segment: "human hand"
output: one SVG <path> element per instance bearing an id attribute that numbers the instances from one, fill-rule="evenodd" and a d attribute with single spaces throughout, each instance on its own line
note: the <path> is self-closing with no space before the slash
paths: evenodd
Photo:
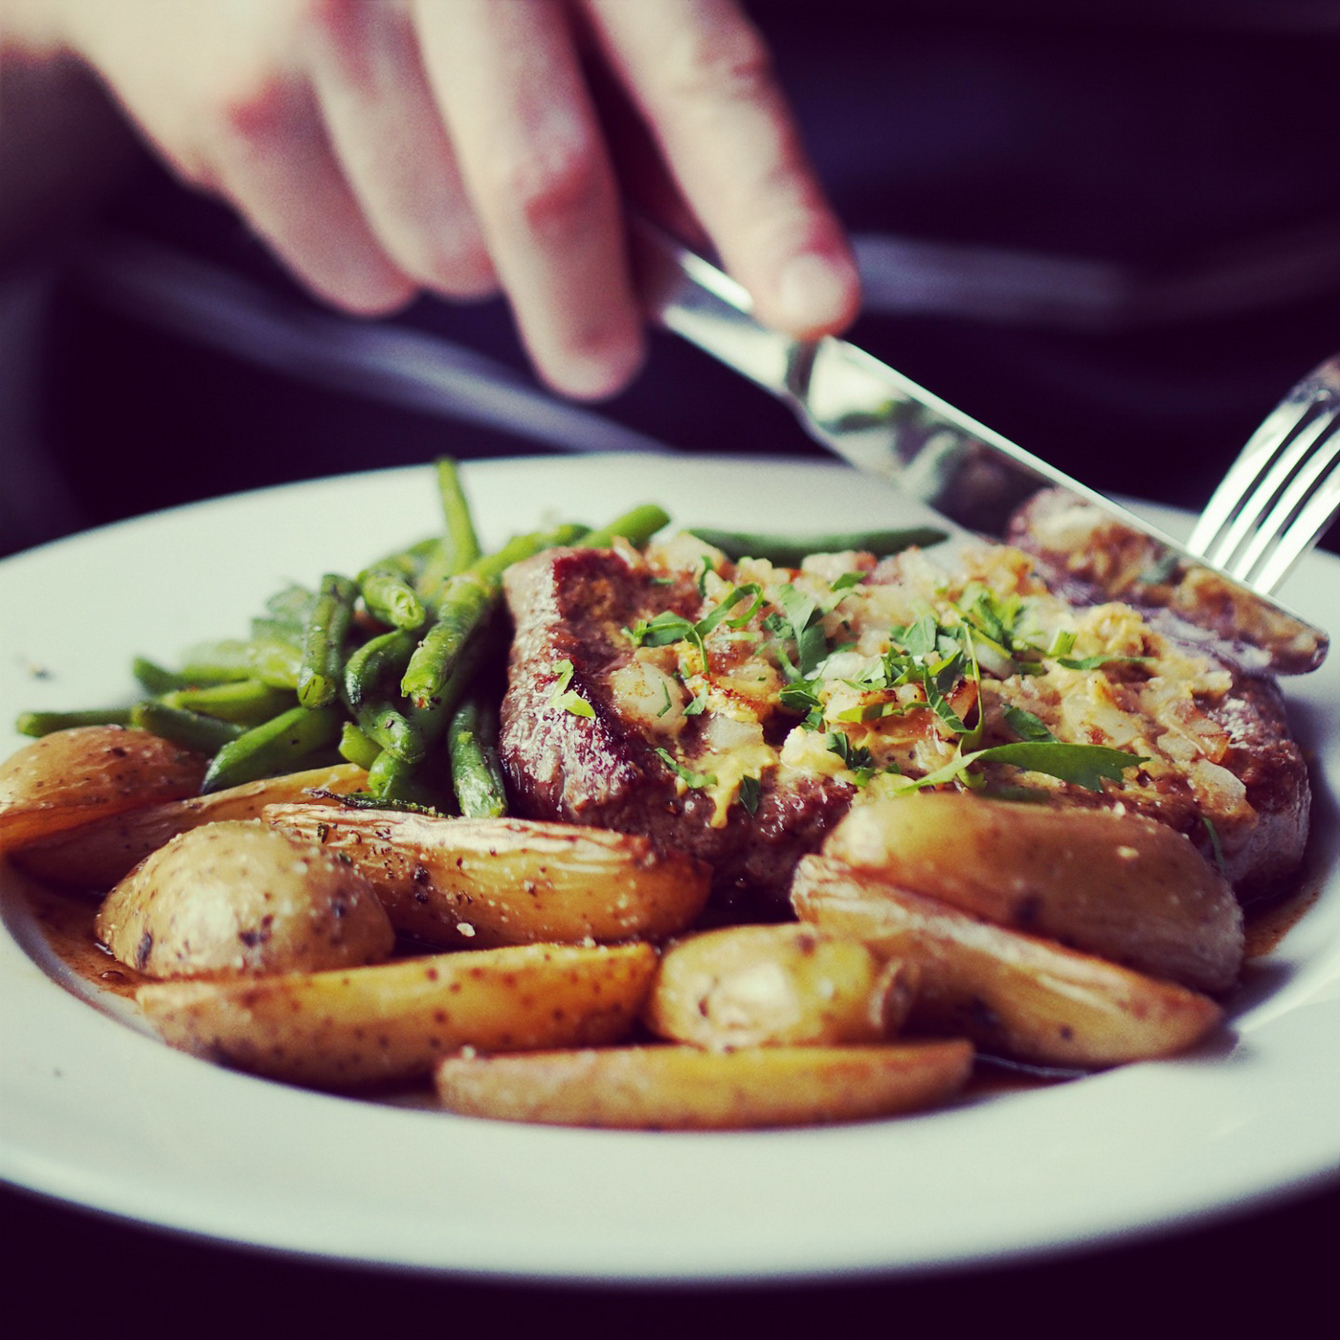
<path id="1" fill-rule="evenodd" d="M 628 271 L 613 139 L 597 108 L 591 72 L 616 84 L 643 124 L 684 210 L 752 295 L 761 320 L 803 337 L 839 329 L 856 313 L 859 285 L 842 230 L 823 198 L 758 35 L 732 0 L 195 0 L 120 0 L 114 5 L 76 0 L 14 0 L 20 13 L 37 14 L 45 41 L 78 54 L 98 72 L 142 131 L 183 178 L 228 200 L 312 291 L 350 312 L 375 314 L 393 310 L 423 290 L 462 300 L 505 291 L 536 369 L 557 390 L 582 398 L 610 395 L 632 378 L 643 353 L 643 322 Z"/>

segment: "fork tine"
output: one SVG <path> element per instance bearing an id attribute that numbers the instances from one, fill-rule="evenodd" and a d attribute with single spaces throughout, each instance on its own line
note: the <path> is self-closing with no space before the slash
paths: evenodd
<path id="1" fill-rule="evenodd" d="M 1276 510 L 1282 513 L 1274 544 L 1261 546 L 1262 553 L 1252 560 L 1253 571 L 1240 578 L 1261 590 L 1272 591 L 1280 584 L 1304 554 L 1308 552 L 1340 508 L 1340 429 L 1331 434 L 1308 466 L 1309 484 L 1300 484 L 1292 500 L 1282 499 Z M 1263 531 L 1268 538 L 1274 530 L 1274 512 Z M 1292 505 L 1285 512 L 1286 500 Z"/>
<path id="2" fill-rule="evenodd" d="M 1280 447 L 1269 466 L 1263 469 L 1251 489 L 1242 499 L 1237 513 L 1220 532 L 1213 547 L 1204 554 L 1213 563 L 1227 571 L 1237 571 L 1250 566 L 1249 560 L 1238 555 L 1244 544 L 1255 545 L 1261 533 L 1265 533 L 1265 544 L 1288 519 L 1293 509 L 1279 513 L 1278 500 L 1290 493 L 1292 480 L 1340 414 L 1340 406 L 1321 413 L 1300 428 L 1294 437 Z M 1294 491 L 1294 509 L 1298 506 L 1305 494 Z M 1271 522 L 1262 521 L 1266 512 L 1270 512 Z"/>
<path id="3" fill-rule="evenodd" d="M 1193 529 L 1187 546 L 1192 552 L 1208 557 L 1245 498 L 1249 495 L 1253 481 L 1260 477 L 1300 425 L 1304 423 L 1311 409 L 1310 402 L 1293 400 L 1292 394 L 1272 411 L 1251 436 L 1217 488 Z"/>

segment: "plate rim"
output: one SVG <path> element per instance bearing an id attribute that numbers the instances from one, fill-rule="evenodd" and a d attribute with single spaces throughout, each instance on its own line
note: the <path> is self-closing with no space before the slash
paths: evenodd
<path id="1" fill-rule="evenodd" d="M 1340 1180 L 1340 1139 L 1335 1141 L 1334 1166 L 1297 1169 L 1290 1179 L 1239 1189 L 1231 1199 L 1209 1198 L 1144 1222 L 1097 1230 L 1052 1241 L 1032 1240 L 977 1249 L 949 1259 L 818 1263 L 798 1272 L 795 1268 L 713 1269 L 704 1261 L 695 1270 L 587 1271 L 552 1261 L 538 1269 L 503 1260 L 462 1265 L 379 1259 L 376 1255 L 309 1249 L 297 1243 L 257 1242 L 254 1237 L 124 1213 L 105 1201 L 98 1203 L 56 1189 L 59 1177 L 36 1178 L 12 1157 L 8 1139 L 0 1156 L 0 1176 L 22 1189 L 112 1218 L 166 1232 L 316 1260 L 358 1261 L 369 1266 L 481 1279 L 543 1280 L 613 1284 L 684 1283 L 734 1285 L 949 1272 L 994 1262 L 1046 1259 L 1101 1244 L 1136 1241 L 1171 1233 L 1190 1222 L 1207 1223 L 1297 1197 Z M 124 536 L 172 521 L 181 522 L 217 509 L 249 508 L 257 500 L 369 487 L 373 482 L 407 484 L 414 476 L 427 480 L 428 466 L 404 466 L 289 483 L 192 503 L 67 537 L 0 561 L 0 580 L 16 569 L 104 542 L 109 533 Z M 593 461 L 616 469 L 623 457 L 539 456 L 463 462 L 465 478 L 556 470 L 568 474 L 590 469 Z M 824 461 L 783 457 L 714 457 L 708 462 L 692 462 L 718 473 L 762 466 L 787 472 L 815 470 L 832 478 L 852 475 L 845 467 Z M 8 980 L 15 948 L 31 966 L 7 915 L 0 950 L 0 984 Z M 142 1044 L 245 1085 L 265 1084 L 250 1077 L 221 1072 L 204 1062 L 171 1053 L 155 1040 L 141 1035 Z M 662 469 L 668 458 L 627 457 L 641 471 Z M 1142 505 L 1151 514 L 1178 520 L 1177 510 Z M 683 456 L 668 459 L 680 470 L 687 464 Z M 349 1100 L 317 1095 L 325 1101 L 347 1104 Z M 124 1024 L 109 1019 L 108 1023 L 125 1034 Z M 67 996 L 85 1012 L 89 1007 Z M 3 1099 L 1 1117 L 11 1100 Z M 1329 554 L 1321 562 L 1337 562 Z"/>

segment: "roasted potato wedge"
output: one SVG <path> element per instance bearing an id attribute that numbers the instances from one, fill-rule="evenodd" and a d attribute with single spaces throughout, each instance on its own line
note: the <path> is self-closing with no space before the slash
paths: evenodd
<path id="1" fill-rule="evenodd" d="M 688 857 L 658 855 L 647 838 L 598 829 L 518 819 L 474 820 L 440 818 L 409 813 L 344 811 L 335 815 L 327 808 L 281 805 L 266 809 L 265 820 L 281 830 L 316 841 L 351 861 L 375 886 L 397 929 L 432 945 L 483 947 L 540 942 L 611 942 L 631 938 L 662 939 L 689 927 L 705 905 L 710 887 L 709 867 Z"/>
<path id="2" fill-rule="evenodd" d="M 832 935 L 810 925 L 792 924 L 731 926 L 692 935 L 671 945 L 665 951 L 642 1018 L 653 1033 L 667 1039 L 715 1049 L 765 1045 L 829 1045 L 878 1043 L 895 1035 L 907 1013 L 915 988 L 915 969 L 895 960 L 882 961 L 860 939 Z"/>
<path id="3" fill-rule="evenodd" d="M 332 797 L 362 788 L 366 783 L 366 771 L 352 764 L 343 764 L 259 780 L 205 795 L 195 795 L 101 818 L 24 847 L 13 859 L 24 871 L 51 882 L 76 888 L 105 889 L 122 879 L 135 865 L 179 833 L 209 823 L 227 820 L 259 819 L 266 805 L 285 802 L 323 803 L 312 793 L 327 793 Z"/>
<path id="4" fill-rule="evenodd" d="M 1243 916 L 1231 888 L 1182 834 L 1140 815 L 1112 810 L 1064 808 L 989 800 L 953 793 L 925 793 L 857 806 L 826 839 L 822 853 L 861 871 L 873 872 L 894 886 L 929 896 L 996 923 L 1063 943 L 1143 972 L 1211 993 L 1226 990 L 1236 981 L 1244 954 Z"/>
<path id="5" fill-rule="evenodd" d="M 813 856 L 801 860 L 793 886 L 793 904 L 801 917 L 820 928 L 865 940 L 876 952 L 916 963 L 921 975 L 908 1024 L 935 1032 L 969 1037 L 984 1051 L 1036 1064 L 1092 1068 L 1177 1054 L 1198 1043 L 1221 1022 L 1222 1010 L 1211 998 L 1174 983 L 1149 977 L 1043 939 L 987 922 L 943 903 L 889 885 L 868 872 L 856 872 L 832 859 Z"/>
<path id="6" fill-rule="evenodd" d="M 522 1122 L 641 1129 L 739 1129 L 864 1120 L 919 1110 L 944 1102 L 964 1084 L 971 1070 L 974 1050 L 964 1040 L 859 1047 L 773 1047 L 718 1051 L 672 1045 L 531 1053 L 525 1056 L 447 1058 L 436 1069 L 438 1095 L 446 1108 L 461 1114 Z"/>
<path id="7" fill-rule="evenodd" d="M 91 726 L 53 732 L 22 748 L 0 764 L 0 851 L 8 852 L 103 817 L 195 794 L 199 789 L 209 760 L 148 732 L 123 726 Z"/>
<path id="8" fill-rule="evenodd" d="M 248 976 L 291 971 L 313 971 L 379 962 L 391 956 L 396 935 L 374 890 L 358 872 L 317 845 L 279 833 L 255 821 L 225 821 L 187 830 L 153 853 L 108 894 L 94 923 L 98 939 L 119 961 L 150 977 Z"/>
<path id="9" fill-rule="evenodd" d="M 657 953 L 650 945 L 574 946 L 541 944 L 429 956 L 340 971 L 282 975 L 246 981 L 153 983 L 139 988 L 137 999 L 147 1017 L 169 1044 L 219 1063 L 301 1085 L 342 1091 L 405 1082 L 428 1076 L 437 1059 L 467 1046 L 492 1051 L 602 1045 L 624 1039 L 633 1025 L 654 973 Z"/>

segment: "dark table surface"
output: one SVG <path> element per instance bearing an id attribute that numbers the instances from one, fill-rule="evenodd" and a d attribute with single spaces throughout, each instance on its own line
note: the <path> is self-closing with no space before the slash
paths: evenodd
<path id="1" fill-rule="evenodd" d="M 1333 1309 L 1335 1248 L 1340 1242 L 1340 1181 L 1174 1233 L 1041 1260 L 927 1276 L 760 1288 L 605 1289 L 429 1277 L 314 1263 L 188 1239 L 90 1214 L 9 1189 L 0 1194 L 3 1276 L 0 1325 L 9 1338 L 210 1333 L 209 1316 L 235 1321 L 241 1334 L 343 1335 L 373 1327 L 383 1337 L 411 1322 L 428 1322 L 460 1335 L 463 1326 L 507 1337 L 533 1322 L 559 1326 L 583 1320 L 610 1328 L 697 1333 L 737 1329 L 822 1335 L 842 1326 L 878 1322 L 892 1334 L 908 1327 L 957 1336 L 982 1323 L 1027 1322 L 1029 1330 L 1092 1334 L 1127 1323 L 1208 1336 L 1241 1334 L 1249 1316 L 1267 1315 L 1276 1334 L 1296 1335 Z"/>

